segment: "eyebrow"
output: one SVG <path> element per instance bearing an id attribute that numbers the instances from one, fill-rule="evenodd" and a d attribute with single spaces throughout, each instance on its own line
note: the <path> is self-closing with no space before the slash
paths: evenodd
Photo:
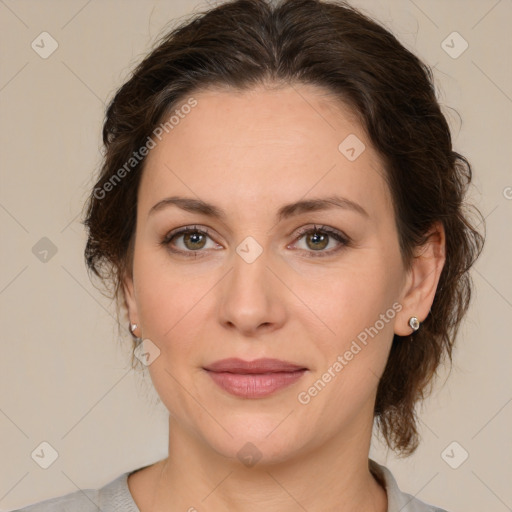
<path id="1" fill-rule="evenodd" d="M 320 211 L 338 208 L 355 212 L 366 218 L 370 218 L 368 212 L 359 204 L 346 198 L 335 195 L 327 197 L 302 200 L 282 206 L 277 213 L 277 219 L 280 221 L 303 213 Z M 178 196 L 172 196 L 159 201 L 149 210 L 148 215 L 149 216 L 169 206 L 176 206 L 188 212 L 201 214 L 224 221 L 227 217 L 226 212 L 220 208 L 203 200 Z"/>

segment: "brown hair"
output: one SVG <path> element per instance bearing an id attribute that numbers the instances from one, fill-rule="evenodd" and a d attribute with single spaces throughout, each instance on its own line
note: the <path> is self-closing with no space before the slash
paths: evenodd
<path id="1" fill-rule="evenodd" d="M 131 271 L 138 188 L 145 159 L 133 163 L 133 168 L 127 170 L 126 165 L 137 149 L 145 145 L 153 131 L 183 99 L 200 90 L 210 87 L 226 87 L 242 91 L 258 85 L 295 84 L 313 84 L 328 90 L 357 114 L 384 163 L 385 176 L 392 195 L 401 253 L 406 270 L 412 265 L 414 249 L 426 243 L 429 226 L 441 220 L 446 232 L 446 260 L 430 313 L 414 336 L 414 342 L 395 334 L 388 362 L 378 387 L 374 417 L 388 446 L 400 455 L 410 455 L 419 444 L 415 408 L 417 402 L 427 396 L 438 367 L 447 356 L 452 363 L 452 348 L 462 319 L 468 309 L 473 285 L 468 271 L 483 249 L 484 238 L 471 223 L 465 209 L 471 208 L 485 221 L 476 208 L 463 201 L 472 177 L 471 167 L 466 158 L 453 150 L 449 127 L 437 101 L 431 70 L 380 25 L 345 3 L 314 0 L 286 0 L 274 6 L 262 0 L 237 0 L 222 4 L 206 12 L 194 14 L 163 37 L 149 55 L 140 63 L 109 104 L 103 129 L 105 153 L 100 175 L 88 201 L 85 222 L 88 232 L 85 257 L 88 268 L 106 284 L 112 284 L 111 296 L 123 304 L 122 277 Z M 112 182 L 115 177 L 124 166 L 121 183 Z"/>

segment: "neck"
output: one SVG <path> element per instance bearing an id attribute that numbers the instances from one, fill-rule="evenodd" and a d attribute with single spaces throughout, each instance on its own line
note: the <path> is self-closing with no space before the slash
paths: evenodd
<path id="1" fill-rule="evenodd" d="M 236 458 L 227 458 L 217 453 L 177 422 L 169 419 L 169 457 L 158 463 L 159 468 L 152 500 L 152 511 L 207 511 L 234 510 L 238 512 L 260 512 L 262 507 L 269 512 L 296 512 L 299 507 L 310 512 L 323 512 L 327 511 L 352 512 L 363 510 L 370 512 L 387 512 L 386 492 L 369 471 L 368 457 L 371 432 L 344 432 L 315 447 L 305 447 L 288 460 L 269 463 L 257 463 L 251 467 L 245 466 Z"/>

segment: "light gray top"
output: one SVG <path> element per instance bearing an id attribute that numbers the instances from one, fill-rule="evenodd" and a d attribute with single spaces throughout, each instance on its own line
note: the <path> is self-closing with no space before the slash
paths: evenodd
<path id="1" fill-rule="evenodd" d="M 127 478 L 129 474 L 138 470 L 134 470 L 122 474 L 100 489 L 89 489 L 76 491 L 63 496 L 42 501 L 13 512 L 140 512 L 132 497 L 127 484 Z M 369 459 L 370 470 L 385 486 L 388 499 L 388 507 L 387 512 L 447 512 L 446 510 L 427 504 L 406 493 L 401 492 L 393 475 L 387 468 Z"/>

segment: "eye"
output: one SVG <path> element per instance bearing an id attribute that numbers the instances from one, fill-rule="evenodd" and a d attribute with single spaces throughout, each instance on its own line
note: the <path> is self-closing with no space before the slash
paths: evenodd
<path id="1" fill-rule="evenodd" d="M 165 246 L 173 252 L 183 254 L 187 256 L 198 256 L 198 252 L 205 252 L 201 249 L 211 249 L 216 247 L 207 247 L 207 242 L 209 238 L 211 240 L 208 229 L 200 229 L 195 226 L 191 226 L 173 231 L 167 234 L 162 241 L 161 244 Z"/>
<path id="2" fill-rule="evenodd" d="M 189 257 L 194 256 L 194 257 L 203 256 L 204 249 L 215 249 L 221 247 L 211 239 L 209 230 L 205 228 L 200 229 L 196 226 L 189 226 L 169 232 L 160 243 L 172 252 Z M 340 250 L 344 247 L 350 244 L 350 238 L 337 230 L 324 226 L 319 227 L 315 225 L 300 229 L 295 243 L 304 239 L 307 248 L 299 249 L 306 253 L 307 257 L 317 257 L 328 256 Z M 334 241 L 336 242 L 335 247 L 328 250 L 324 250 Z M 208 248 L 208 238 L 213 244 Z"/>
<path id="3" fill-rule="evenodd" d="M 350 238 L 337 230 L 324 226 L 319 227 L 315 226 L 302 228 L 298 233 L 299 237 L 297 240 L 299 241 L 303 239 L 306 245 L 306 249 L 300 249 L 306 251 L 307 257 L 319 257 L 328 256 L 342 249 L 342 248 L 350 243 Z M 328 250 L 324 250 L 332 241 L 336 241 L 335 247 Z"/>

